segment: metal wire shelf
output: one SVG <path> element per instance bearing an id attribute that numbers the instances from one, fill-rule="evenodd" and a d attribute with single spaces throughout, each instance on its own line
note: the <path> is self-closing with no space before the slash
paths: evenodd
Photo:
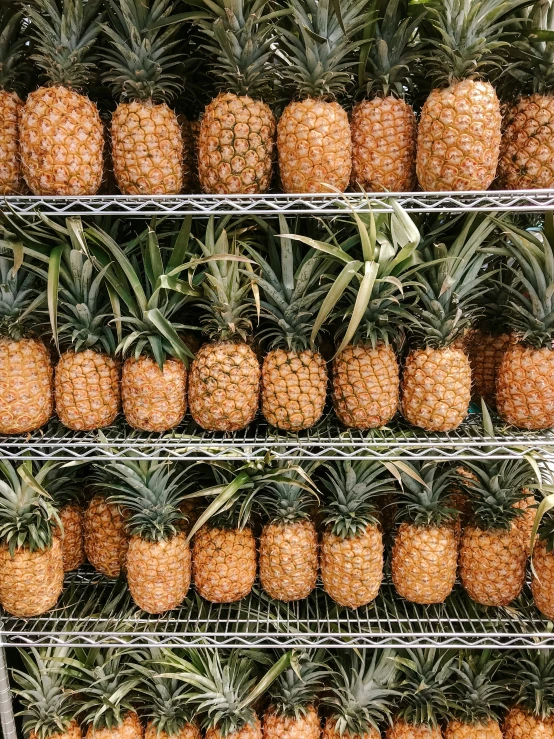
<path id="1" fill-rule="evenodd" d="M 395 646 L 450 647 L 545 648 L 554 646 L 553 624 L 545 620 L 534 606 L 527 587 L 514 605 L 503 609 L 485 608 L 472 602 L 458 585 L 445 604 L 430 606 L 417 606 L 398 598 L 390 581 L 385 582 L 375 603 L 355 611 L 337 607 L 319 587 L 307 600 L 289 604 L 273 601 L 257 590 L 237 604 L 211 605 L 193 594 L 176 610 L 157 616 L 151 616 L 134 607 L 123 581 L 109 581 L 97 573 L 84 569 L 66 576 L 66 589 L 59 606 L 43 616 L 27 620 L 7 616 L 0 620 L 2 646 L 56 645 L 103 646 L 126 645 L 130 646 L 293 647 L 343 647 L 347 646 L 378 647 Z"/>
<path id="2" fill-rule="evenodd" d="M 164 435 L 136 432 L 129 428 L 122 419 L 101 432 L 71 432 L 55 420 L 42 430 L 23 436 L 0 436 L 0 456 L 15 461 L 24 457 L 37 460 L 55 459 L 62 461 L 81 459 L 98 461 L 128 454 L 132 459 L 155 458 L 170 458 L 194 461 L 223 458 L 240 461 L 262 458 L 269 454 L 278 459 L 314 459 L 323 460 L 348 458 L 456 460 L 482 458 L 499 459 L 520 457 L 524 454 L 535 453 L 551 457 L 554 452 L 554 430 L 543 432 L 528 432 L 505 426 L 496 418 L 494 438 L 484 435 L 480 413 L 471 413 L 463 424 L 455 431 L 447 433 L 428 433 L 410 426 L 399 417 L 387 427 L 366 432 L 343 428 L 332 414 L 327 415 L 312 429 L 295 434 L 277 431 L 260 418 L 244 431 L 227 434 L 204 432 L 189 418 L 173 432 Z"/>
<path id="3" fill-rule="evenodd" d="M 339 198 L 333 193 L 328 194 L 304 195 L 274 193 L 261 195 L 207 195 L 143 196 L 107 195 L 70 197 L 6 196 L 0 209 L 24 215 L 31 215 L 38 211 L 48 215 L 68 216 L 73 215 L 124 215 L 145 217 L 155 215 L 167 215 L 182 216 L 190 214 L 198 216 L 255 214 L 259 215 L 298 214 L 333 215 L 344 212 L 345 198 L 349 205 L 358 210 L 367 209 L 367 197 L 361 193 L 349 193 Z M 540 211 L 554 208 L 554 189 L 538 190 L 502 191 L 382 193 L 370 193 L 376 212 L 386 212 L 392 210 L 388 200 L 392 195 L 409 212 L 518 211 Z"/>

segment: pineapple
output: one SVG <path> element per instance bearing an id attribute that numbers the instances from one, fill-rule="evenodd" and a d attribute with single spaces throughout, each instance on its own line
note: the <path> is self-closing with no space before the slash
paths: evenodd
<path id="1" fill-rule="evenodd" d="M 520 535 L 523 541 L 526 556 L 529 556 L 531 552 L 531 543 L 533 527 L 538 505 L 534 493 L 529 489 L 524 487 L 522 499 L 514 503 L 514 507 L 522 510 L 524 514 L 517 517 L 512 524 L 512 530 Z"/>
<path id="2" fill-rule="evenodd" d="M 324 528 L 321 546 L 321 574 L 325 591 L 338 605 L 355 608 L 368 604 L 376 598 L 383 578 L 383 539 L 372 497 L 385 495 L 395 491 L 394 479 L 380 463 L 369 460 L 341 461 L 326 464 L 326 473 L 321 482 L 326 491 L 323 522 Z"/>
<path id="3" fill-rule="evenodd" d="M 455 344 L 478 311 L 476 300 L 483 281 L 487 279 L 487 274 L 480 274 L 485 255 L 477 251 L 496 225 L 490 219 L 471 214 L 460 224 L 455 220 L 457 234 L 448 248 L 444 243 L 434 243 L 437 231 L 431 231 L 421 252 L 424 261 L 417 267 L 415 289 L 420 299 L 418 304 L 405 306 L 411 324 L 415 345 L 406 358 L 402 383 L 401 409 L 405 418 L 414 425 L 429 431 L 451 431 L 459 426 L 467 414 L 471 392 L 471 370 L 469 360 L 463 348 Z"/>
<path id="4" fill-rule="evenodd" d="M 230 246 L 225 228 L 215 228 L 214 220 L 210 217 L 205 233 L 205 238 L 200 244 L 203 255 L 209 260 L 202 284 L 203 297 L 200 303 L 205 312 L 201 320 L 203 330 L 211 340 L 201 346 L 191 366 L 188 389 L 190 409 L 193 419 L 205 430 L 230 432 L 242 429 L 252 422 L 257 413 L 260 381 L 260 367 L 258 358 L 249 343 L 252 324 L 247 314 L 250 309 L 249 301 L 246 296 L 251 287 L 251 280 L 240 263 L 247 261 L 240 256 L 236 244 Z"/>
<path id="5" fill-rule="evenodd" d="M 22 28 L 22 12 L 18 9 L 6 6 L 0 10 L 0 120 L 2 120 L 2 129 L 0 133 L 0 195 L 9 195 L 18 194 L 23 191 L 23 183 L 19 147 L 19 117 L 23 104 L 17 91 L 19 87 L 21 65 L 25 48 L 25 40 L 21 32 Z"/>
<path id="6" fill-rule="evenodd" d="M 0 463 L 0 602 L 7 612 L 18 617 L 27 618 L 44 613 L 55 605 L 62 591 L 64 573 L 61 541 L 53 532 L 61 524 L 58 514 L 50 496 L 41 485 L 54 464 L 49 461 L 34 471 L 32 461 L 26 460 L 16 470 L 10 462 L 6 460 Z"/>
<path id="7" fill-rule="evenodd" d="M 472 599 L 486 606 L 506 606 L 520 594 L 525 578 L 526 558 L 526 542 L 520 532 L 512 526 L 517 517 L 525 515 L 523 508 L 514 505 L 526 497 L 525 486 L 533 482 L 534 474 L 531 466 L 526 459 L 514 460 L 485 460 L 477 462 L 465 462 L 465 466 L 474 473 L 475 479 L 459 476 L 458 485 L 470 495 L 472 502 L 472 521 L 464 530 L 461 538 L 460 559 L 460 576 L 464 587 Z"/>
<path id="8" fill-rule="evenodd" d="M 74 571 L 86 561 L 84 541 L 84 529 L 83 488 L 84 480 L 82 476 L 78 477 L 76 467 L 69 467 L 62 470 L 55 468 L 50 471 L 45 480 L 45 486 L 51 495 L 57 508 L 61 526 L 55 533 L 61 540 L 64 572 Z"/>
<path id="9" fill-rule="evenodd" d="M 425 22 L 422 33 L 424 40 L 423 63 L 435 86 L 423 106 L 418 127 L 416 168 L 419 185 L 425 191 L 463 191 L 486 190 L 495 178 L 501 139 L 501 117 L 500 104 L 494 88 L 484 77 L 486 72 L 500 66 L 503 61 L 498 49 L 505 43 L 502 39 L 514 21 L 509 19 L 509 14 L 526 0 L 482 0 L 478 8 L 472 0 L 432 0 L 426 21 L 430 27 L 425 34 Z"/>
<path id="10" fill-rule="evenodd" d="M 554 426 L 554 360 L 552 318 L 554 314 L 551 293 L 554 282 L 554 215 L 549 212 L 545 214 L 544 231 L 531 233 L 506 223 L 501 224 L 508 236 L 505 240 L 504 248 L 508 256 L 515 259 L 519 269 L 513 285 L 509 287 L 510 297 L 506 318 L 507 325 L 518 341 L 507 348 L 498 370 L 496 404 L 499 415 L 507 422 L 519 428 L 532 429 L 546 429 Z"/>
<path id="11" fill-rule="evenodd" d="M 321 724 L 316 705 L 317 698 L 323 686 L 323 679 L 328 675 L 329 671 L 325 663 L 323 650 L 306 650 L 298 653 L 294 664 L 280 674 L 269 690 L 269 705 L 264 714 L 262 733 L 263 739 L 321 739 Z"/>
<path id="12" fill-rule="evenodd" d="M 365 43 L 361 48 L 361 66 L 360 83 L 372 97 L 356 104 L 353 108 L 350 121 L 352 138 L 352 162 L 351 183 L 352 187 L 370 191 L 386 190 L 392 192 L 413 191 L 416 183 L 415 170 L 417 125 L 414 111 L 406 99 L 406 91 L 410 89 L 414 63 L 418 57 L 412 42 L 419 22 L 407 18 L 407 5 L 405 0 L 393 0 L 385 5 L 382 15 L 373 27 L 374 38 L 368 49 Z"/>
<path id="13" fill-rule="evenodd" d="M 129 541 L 125 527 L 125 518 L 118 506 L 107 501 L 104 495 L 95 494 L 85 511 L 83 522 L 85 550 L 87 559 L 94 568 L 108 578 L 118 578 L 125 565 Z"/>
<path id="14" fill-rule="evenodd" d="M 401 522 L 395 536 L 392 554 L 392 579 L 397 592 L 406 599 L 419 604 L 443 603 L 452 590 L 456 577 L 458 553 L 458 540 L 455 524 L 458 512 L 451 507 L 451 486 L 453 479 L 453 469 L 433 462 L 419 463 L 405 463 L 400 470 L 402 489 L 398 496 L 397 520 Z"/>
<path id="15" fill-rule="evenodd" d="M 358 44 L 350 40 L 368 22 L 364 11 L 367 0 L 343 0 L 340 5 L 340 18 L 337 12 L 338 4 L 324 0 L 289 0 L 288 5 L 292 13 L 293 29 L 280 27 L 282 45 L 280 52 L 286 60 L 279 70 L 285 84 L 289 84 L 299 100 L 291 102 L 285 107 L 277 126 L 277 143 L 280 177 L 285 193 L 313 193 L 345 190 L 349 184 L 352 164 L 352 143 L 348 114 L 335 98 L 344 93 L 351 80 L 347 56 Z"/>
<path id="16" fill-rule="evenodd" d="M 48 196 L 79 196 L 96 194 L 102 181 L 104 139 L 102 122 L 96 105 L 80 91 L 90 82 L 98 57 L 93 48 L 100 32 L 100 0 L 31 0 L 24 6 L 35 43 L 33 59 L 42 72 L 47 84 L 30 93 L 21 110 L 19 122 L 21 163 L 26 183 L 33 194 Z"/>
<path id="17" fill-rule="evenodd" d="M 184 220 L 181 231 L 170 249 L 163 249 L 152 225 L 138 236 L 133 235 L 132 243 L 138 252 L 129 256 L 129 250 L 120 247 L 108 233 L 95 228 L 89 230 L 90 237 L 105 251 L 101 263 L 108 265 L 112 261 L 118 266 L 109 270 L 105 275 L 129 313 L 120 318 L 123 327 L 128 326 L 117 347 L 116 352 L 127 356 L 122 368 L 121 389 L 123 409 L 126 420 L 132 427 L 143 431 L 164 433 L 182 422 L 186 409 L 186 389 L 188 363 L 193 355 L 177 332 L 185 327 L 175 321 L 175 315 L 191 295 L 197 295 L 193 287 L 173 276 L 173 272 L 187 268 L 183 263 L 188 245 L 190 218 Z"/>
<path id="18" fill-rule="evenodd" d="M 391 707 L 396 691 L 391 688 L 396 671 L 392 650 L 353 650 L 347 651 L 347 660 L 335 658 L 335 668 L 329 691 L 323 701 L 329 712 L 323 731 L 323 739 L 381 739 L 380 725 L 384 720 L 390 721 Z"/>
<path id="19" fill-rule="evenodd" d="M 502 739 L 503 735 L 499 723 L 498 715 L 505 707 L 507 692 L 503 683 L 496 676 L 501 660 L 492 658 L 489 650 L 480 653 L 460 652 L 451 675 L 448 693 L 451 710 L 451 715 L 443 733 L 444 739 Z"/>
<path id="20" fill-rule="evenodd" d="M 448 716 L 449 710 L 447 695 L 447 681 L 452 669 L 453 658 L 449 654 L 430 647 L 430 649 L 408 649 L 394 658 L 402 677 L 394 684 L 400 694 L 397 711 L 392 724 L 387 730 L 385 739 L 442 739 L 440 722 Z"/>
<path id="21" fill-rule="evenodd" d="M 554 134 L 554 39 L 552 35 L 554 28 L 554 5 L 551 0 L 541 0 L 529 8 L 521 39 L 513 44 L 515 63 L 512 72 L 517 82 L 522 82 L 523 94 L 509 109 L 505 117 L 497 174 L 497 188 L 512 190 L 521 189 L 554 188 L 554 151 L 552 142 Z"/>
<path id="22" fill-rule="evenodd" d="M 128 587 L 135 603 L 143 610 L 153 615 L 176 608 L 184 599 L 190 586 L 191 564 L 190 548 L 185 534 L 178 526 L 183 517 L 178 507 L 184 496 L 183 477 L 189 470 L 179 470 L 175 463 L 166 461 L 142 460 L 136 463 L 120 455 L 119 459 L 97 466 L 99 486 L 106 493 L 108 502 L 126 510 L 125 526 L 130 538 L 126 556 L 126 566 Z"/>
<path id="23" fill-rule="evenodd" d="M 280 216 L 280 250 L 278 250 L 273 229 L 264 223 L 264 240 L 270 241 L 269 262 L 256 250 L 246 245 L 250 256 L 260 265 L 261 275 L 252 276 L 263 292 L 261 307 L 268 325 L 261 333 L 261 338 L 267 340 L 270 349 L 263 360 L 261 382 L 261 406 L 265 418 L 272 426 L 289 431 L 297 431 L 314 426 L 321 417 L 326 402 L 327 376 L 326 364 L 321 354 L 310 344 L 310 334 L 318 311 L 328 290 L 319 284 L 321 277 L 325 270 L 325 260 L 313 249 L 304 257 L 299 246 L 293 246 L 285 218 Z"/>
<path id="24" fill-rule="evenodd" d="M 508 661 L 509 684 L 514 700 L 513 704 L 503 720 L 503 735 L 505 739 L 552 739 L 554 735 L 554 652 L 550 649 L 531 649 L 520 652 L 514 652 L 510 654 Z"/>
<path id="25" fill-rule="evenodd" d="M 183 177 L 182 166 L 183 146 L 181 130 L 177 116 L 167 103 L 183 89 L 182 76 L 175 71 L 183 56 L 177 49 L 179 41 L 172 37 L 179 28 L 179 23 L 172 23 L 174 3 L 170 0 L 109 0 L 110 24 L 103 24 L 102 29 L 109 43 L 103 62 L 108 68 L 101 78 L 120 100 L 111 120 L 112 157 L 115 177 L 122 195 L 168 195 L 181 193 Z"/>
<path id="26" fill-rule="evenodd" d="M 197 1 L 190 4 L 201 6 L 202 11 L 196 21 L 206 37 L 204 50 L 208 67 L 217 83 L 220 94 L 207 105 L 201 118 L 198 140 L 198 175 L 202 190 L 207 193 L 224 194 L 257 194 L 266 192 L 271 185 L 275 131 L 275 118 L 269 106 L 262 100 L 271 90 L 272 55 L 275 35 L 266 10 L 269 0 L 218 0 L 207 2 Z"/>
<path id="27" fill-rule="evenodd" d="M 60 668 L 68 654 L 67 647 L 45 648 L 39 649 L 32 647 L 18 650 L 25 670 L 12 669 L 12 675 L 17 687 L 11 689 L 23 706 L 19 715 L 23 717 L 23 733 L 30 739 L 43 739 L 48 736 L 57 739 L 82 739 L 82 732 L 76 717 L 81 706 L 71 688 L 71 682 Z"/>
<path id="28" fill-rule="evenodd" d="M 259 541 L 259 573 L 261 586 L 272 598 L 286 602 L 306 598 L 315 589 L 318 573 L 318 537 L 315 524 L 311 518 L 309 511 L 313 501 L 308 488 L 299 475 L 283 470 L 284 480 L 270 484 L 257 499 L 269 521 L 264 525 Z"/>
<path id="29" fill-rule="evenodd" d="M 544 491 L 550 493 L 541 503 L 536 514 L 531 544 L 532 560 L 532 574 L 531 587 L 535 605 L 543 615 L 554 621 L 554 515 L 550 509 L 550 505 L 554 499 L 551 493 L 551 488 L 544 486 Z"/>
<path id="30" fill-rule="evenodd" d="M 43 342 L 32 334 L 32 326 L 37 317 L 36 310 L 46 299 L 46 293 L 37 291 L 34 275 L 24 267 L 17 270 L 13 259 L 0 255 L 0 433 L 9 434 L 30 432 L 43 426 L 51 416 L 53 409 L 53 369 L 50 354 Z"/>

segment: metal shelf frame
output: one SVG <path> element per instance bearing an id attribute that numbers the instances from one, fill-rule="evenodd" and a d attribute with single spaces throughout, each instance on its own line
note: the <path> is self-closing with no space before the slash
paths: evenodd
<path id="1" fill-rule="evenodd" d="M 102 195 L 78 197 L 52 196 L 6 196 L 0 203 L 1 209 L 22 215 L 32 215 L 39 211 L 48 216 L 93 215 L 109 215 L 149 217 L 155 215 L 208 217 L 212 215 L 242 215 L 253 214 L 267 216 L 283 214 L 298 214 L 328 216 L 344 213 L 345 203 L 359 211 L 367 209 L 368 195 L 361 193 L 347 193 L 339 196 L 334 193 L 313 195 L 269 193 L 261 195 L 188 195 L 154 196 Z M 521 212 L 542 211 L 554 208 L 554 189 L 539 190 L 446 192 L 369 193 L 374 212 L 388 212 L 392 210 L 389 200 L 393 196 L 407 211 L 416 213 L 459 212 L 477 211 L 482 212 L 508 211 Z"/>

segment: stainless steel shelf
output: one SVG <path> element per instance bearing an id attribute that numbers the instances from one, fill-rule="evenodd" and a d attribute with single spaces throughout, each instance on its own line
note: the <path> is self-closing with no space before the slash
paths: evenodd
<path id="1" fill-rule="evenodd" d="M 97 432 L 71 432 L 55 420 L 42 430 L 27 435 L 0 437 L 0 457 L 15 460 L 25 457 L 37 460 L 53 459 L 67 461 L 78 459 L 97 461 L 128 454 L 134 459 L 166 457 L 194 461 L 221 458 L 240 461 L 263 457 L 268 454 L 281 459 L 318 459 L 323 460 L 348 458 L 453 460 L 483 458 L 495 459 L 520 457 L 529 453 L 551 455 L 554 451 L 554 430 L 543 432 L 527 432 L 504 426 L 495 418 L 496 437 L 492 438 L 484 435 L 480 414 L 472 413 L 456 431 L 447 433 L 428 433 L 410 426 L 400 418 L 387 427 L 366 432 L 344 429 L 331 414 L 324 417 L 315 428 L 296 434 L 281 432 L 269 426 L 261 418 L 244 431 L 227 434 L 204 432 L 190 418 L 174 431 L 165 435 L 140 433 L 132 430 L 122 421 L 102 431 L 106 439 L 102 440 Z"/>
<path id="2" fill-rule="evenodd" d="M 58 645 L 101 646 L 130 645 L 134 646 L 301 647 L 319 646 L 330 647 L 360 646 L 367 647 L 405 646 L 436 647 L 530 647 L 539 648 L 554 647 L 552 627 L 535 608 L 527 588 L 512 607 L 499 609 L 481 607 L 471 601 L 459 585 L 444 605 L 418 606 L 399 599 L 389 581 L 385 582 L 375 603 L 355 611 L 338 607 L 319 588 L 306 600 L 291 604 L 278 603 L 257 590 L 239 603 L 226 605 L 208 604 L 192 593 L 178 609 L 159 616 L 150 616 L 133 606 L 124 583 L 111 581 L 85 568 L 67 576 L 63 603 L 46 615 L 27 620 L 6 616 L 0 620 L 2 646 Z"/>
<path id="3" fill-rule="evenodd" d="M 335 215 L 344 211 L 345 197 L 337 198 L 337 194 L 291 195 L 277 193 L 251 196 L 235 195 L 218 196 L 214 195 L 141 196 L 110 195 L 75 197 L 6 196 L 0 208 L 23 215 L 31 215 L 37 211 L 50 215 L 119 215 L 138 216 L 167 215 L 182 216 L 190 214 L 202 217 L 213 215 L 245 215 L 249 213 L 259 215 L 298 214 Z M 377 212 L 391 211 L 391 207 L 387 201 L 392 195 L 409 212 L 526 211 L 540 211 L 554 208 L 554 189 L 543 190 L 412 193 L 372 193 L 371 198 Z M 345 196 L 350 206 L 363 211 L 367 206 L 367 197 L 360 193 L 349 193 Z"/>

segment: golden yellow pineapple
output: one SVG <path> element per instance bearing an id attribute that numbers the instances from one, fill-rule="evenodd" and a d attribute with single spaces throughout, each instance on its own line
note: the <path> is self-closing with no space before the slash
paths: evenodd
<path id="1" fill-rule="evenodd" d="M 504 354 L 498 370 L 497 389 L 497 409 L 500 416 L 508 423 L 520 428 L 535 430 L 551 428 L 554 424 L 554 352 L 548 345 L 538 348 L 520 343 L 508 347 Z"/>
<path id="2" fill-rule="evenodd" d="M 392 725 L 386 732 L 386 739 L 442 739 L 442 732 L 440 726 L 431 726 L 427 724 L 413 724 L 400 720 L 395 720 Z"/>
<path id="3" fill-rule="evenodd" d="M 533 568 L 531 586 L 534 602 L 541 613 L 549 619 L 554 619 L 554 553 L 548 545 L 548 541 L 540 540 L 534 545 L 532 562 Z"/>
<path id="4" fill-rule="evenodd" d="M 113 167 L 118 186 L 123 195 L 167 195 L 181 193 L 183 181 L 183 145 L 181 129 L 176 113 L 166 104 L 184 87 L 181 77 L 172 71 L 181 58 L 181 52 L 176 51 L 175 40 L 171 38 L 178 28 L 178 24 L 170 24 L 157 28 L 151 27 L 158 17 L 159 5 L 151 0 L 127 0 L 121 7 L 120 13 L 111 15 L 112 25 L 102 25 L 110 45 L 105 51 L 105 62 L 109 66 L 102 79 L 120 101 L 112 116 L 111 131 Z M 165 21 L 172 11 L 173 3 L 165 3 L 163 12 Z"/>
<path id="5" fill-rule="evenodd" d="M 298 716 L 292 715 L 278 715 L 273 708 L 269 708 L 265 713 L 263 719 L 263 739 L 320 739 L 321 735 L 321 721 L 316 709 L 313 705 L 305 707 L 303 713 Z"/>
<path id="6" fill-rule="evenodd" d="M 124 567 L 129 543 L 125 528 L 125 522 L 124 517 L 117 506 L 106 501 L 103 496 L 95 495 L 90 502 L 84 514 L 84 535 L 86 556 L 92 566 L 107 577 L 116 578 Z"/>
<path id="7" fill-rule="evenodd" d="M 186 723 L 179 729 L 170 734 L 164 730 L 157 730 L 155 723 L 151 721 L 147 724 L 143 739 L 201 739 L 201 734 L 198 726 L 194 723 Z"/>
<path id="8" fill-rule="evenodd" d="M 472 394 L 475 399 L 483 398 L 489 407 L 496 408 L 496 383 L 498 372 L 504 353 L 509 346 L 515 342 L 510 334 L 504 333 L 497 335 L 491 334 L 477 327 L 472 333 L 466 344 L 466 350 L 470 361 L 472 382 Z"/>
<path id="9" fill-rule="evenodd" d="M 502 733 L 497 719 L 490 718 L 488 720 L 472 724 L 455 720 L 451 720 L 444 729 L 443 736 L 444 739 L 502 739 Z"/>
<path id="10" fill-rule="evenodd" d="M 0 132 L 0 195 L 10 195 L 22 193 L 24 189 L 19 148 L 19 117 L 23 104 L 19 96 L 21 79 L 24 68 L 23 58 L 25 50 L 26 40 L 22 32 L 23 13 L 17 6 L 5 4 L 0 12 L 0 118 L 2 125 Z"/>
<path id="11" fill-rule="evenodd" d="M 250 593 L 256 576 L 257 568 L 257 560 L 256 541 L 250 528 L 221 528 L 206 526 L 197 531 L 193 541 L 192 554 L 193 581 L 197 592 L 208 601 L 218 603 L 230 603 L 241 599 Z"/>
<path id="12" fill-rule="evenodd" d="M 66 572 L 74 570 L 81 566 L 86 560 L 84 541 L 84 513 L 82 507 L 75 503 L 67 503 L 60 508 L 59 513 L 63 533 L 60 534 L 62 545 L 62 554 L 64 570 Z"/>
<path id="13" fill-rule="evenodd" d="M 504 739 L 554 739 L 554 715 L 550 715 L 544 718 L 539 715 L 537 716 L 531 711 L 521 707 L 517 706 L 511 708 L 505 716 L 502 728 Z"/>
<path id="14" fill-rule="evenodd" d="M 85 739 L 143 739 L 143 728 L 137 714 L 133 712 L 129 712 L 125 716 L 119 726 L 114 726 L 110 728 L 106 727 L 96 729 L 91 725 L 86 732 Z"/>
<path id="15" fill-rule="evenodd" d="M 30 93 L 20 113 L 19 124 L 21 162 L 25 180 L 33 194 L 76 196 L 96 194 L 102 181 L 104 140 L 102 122 L 96 105 L 85 95 L 80 92 L 89 82 L 98 57 L 92 50 L 100 31 L 98 6 L 87 4 L 80 0 L 64 0 L 61 11 L 53 4 L 31 3 L 26 10 L 35 42 L 33 58 L 44 74 L 47 84 Z"/>
<path id="16" fill-rule="evenodd" d="M 531 538 L 533 526 L 537 509 L 537 500 L 531 490 L 523 488 L 523 493 L 524 497 L 515 503 L 513 507 L 523 510 L 523 515 L 517 517 L 511 526 L 515 534 L 516 533 L 522 538 L 525 550 L 527 556 L 529 556 L 531 551 Z"/>
<path id="17" fill-rule="evenodd" d="M 551 649 L 531 649 L 514 651 L 508 655 L 505 671 L 513 702 L 505 716 L 502 729 L 505 739 L 552 739 L 554 735 L 554 661 Z"/>
<path id="18" fill-rule="evenodd" d="M 123 364 L 121 383 L 123 410 L 127 421 L 132 427 L 149 431 L 163 432 L 178 425 L 183 418 L 186 411 L 186 391 L 187 371 L 186 366 L 180 359 L 166 359 L 162 371 L 151 357 L 144 356 L 138 358 L 130 357 Z"/>
<path id="19" fill-rule="evenodd" d="M 453 477 L 452 469 L 430 462 L 426 463 L 409 463 L 401 472 L 403 486 L 398 495 L 398 509 L 396 518 L 402 522 L 397 530 L 392 551 L 392 580 L 399 595 L 413 602 L 423 604 L 442 603 L 451 592 L 456 579 L 458 552 L 458 534 L 455 526 L 456 512 L 451 506 L 451 489 Z"/>

